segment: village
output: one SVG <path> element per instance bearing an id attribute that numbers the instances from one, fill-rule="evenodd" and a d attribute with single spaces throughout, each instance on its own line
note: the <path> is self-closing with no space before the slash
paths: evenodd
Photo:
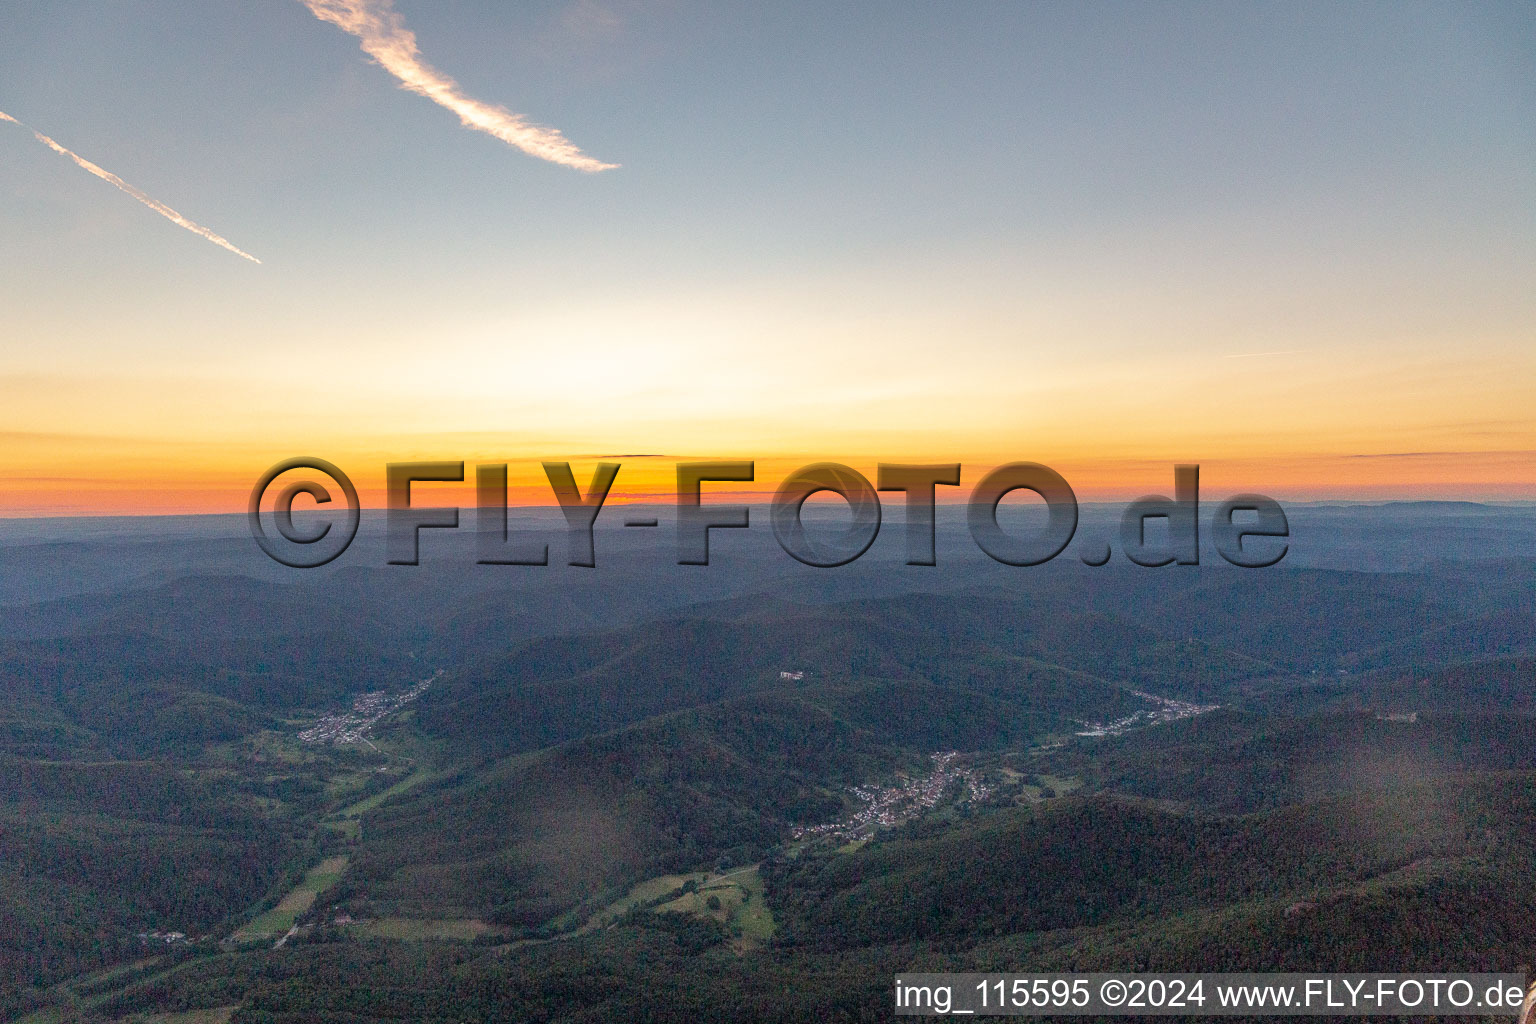
<path id="1" fill-rule="evenodd" d="M 865 805 L 848 818 L 835 822 L 812 826 L 797 827 L 791 834 L 794 839 L 832 838 L 849 840 L 867 838 L 880 829 L 895 826 L 935 807 L 952 788 L 963 786 L 961 798 L 977 802 L 987 799 L 994 790 L 974 770 L 957 766 L 958 752 L 949 751 L 932 754 L 933 768 L 929 774 L 888 787 L 855 786 L 850 793 Z"/>
<path id="2" fill-rule="evenodd" d="M 386 691 L 370 691 L 355 698 L 349 711 L 322 716 L 314 725 L 298 733 L 300 742 L 341 744 L 364 743 L 373 748 L 368 732 L 381 720 L 418 699 L 442 673 L 440 672 L 402 692 L 392 694 Z"/>
<path id="3" fill-rule="evenodd" d="M 1080 722 L 1085 727 L 1075 735 L 1086 737 L 1118 736 L 1132 729 L 1168 723 L 1195 716 L 1218 709 L 1221 705 L 1204 705 L 1162 697 L 1141 691 L 1132 691 L 1135 696 L 1151 702 L 1154 706 L 1106 723 Z"/>

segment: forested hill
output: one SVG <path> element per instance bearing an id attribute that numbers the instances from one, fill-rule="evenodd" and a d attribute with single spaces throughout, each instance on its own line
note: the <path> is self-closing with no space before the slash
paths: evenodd
<path id="1" fill-rule="evenodd" d="M 236 1020 L 883 1020 L 890 975 L 906 969 L 1409 967 L 1505 970 L 1536 962 L 1524 909 L 1535 903 L 1531 795 L 1536 788 L 1536 635 L 1529 561 L 1445 562 L 1398 572 L 1050 567 L 904 574 L 888 565 L 820 574 L 749 559 L 742 574 L 645 573 L 634 556 L 611 574 L 476 576 L 427 565 L 418 577 L 360 568 L 297 580 L 201 574 L 30 603 L 0 619 L 0 955 L 0 1019 L 118 1021 L 132 1013 L 217 1009 Z"/>

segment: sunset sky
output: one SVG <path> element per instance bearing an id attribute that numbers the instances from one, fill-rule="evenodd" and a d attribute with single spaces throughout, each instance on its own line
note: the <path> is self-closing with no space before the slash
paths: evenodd
<path id="1" fill-rule="evenodd" d="M 1536 13 L 1532 4 L 650 3 L 394 2 L 426 65 L 455 81 L 465 99 L 556 130 L 580 156 L 553 156 L 460 123 L 463 111 L 414 93 L 317 8 L 383 0 L 127 0 L 117 3 L 9 4 L 0 15 L 0 109 L 262 262 L 212 244 L 7 122 L 0 130 L 0 515 L 240 510 L 260 471 L 289 455 L 317 455 L 342 465 L 375 500 L 386 460 L 510 461 L 522 486 L 538 481 L 537 460 L 649 453 L 666 459 L 628 460 L 616 490 L 647 494 L 667 484 L 675 458 L 757 458 L 766 487 L 800 462 L 960 461 L 968 471 L 1019 458 L 1052 464 L 1089 500 L 1170 487 L 1173 462 L 1201 462 L 1212 487 L 1290 497 L 1536 499 Z"/>

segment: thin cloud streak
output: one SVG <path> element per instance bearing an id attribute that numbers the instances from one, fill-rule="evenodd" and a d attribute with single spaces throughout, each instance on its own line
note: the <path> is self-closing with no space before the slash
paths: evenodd
<path id="1" fill-rule="evenodd" d="M 403 88 L 427 98 L 458 115 L 465 126 L 490 135 L 526 153 L 550 162 L 589 173 L 617 168 L 618 164 L 604 163 L 586 155 L 557 129 L 536 124 L 502 107 L 483 103 L 465 95 L 456 82 L 422 61 L 414 33 L 406 27 L 403 18 L 393 9 L 392 0 L 300 0 L 316 18 L 336 25 L 360 40 L 363 51 L 399 80 Z"/>
<path id="2" fill-rule="evenodd" d="M 67 157 L 84 170 L 108 182 L 174 223 L 252 262 L 260 264 L 261 260 L 240 249 L 221 236 L 207 228 L 185 217 L 173 209 L 154 199 L 117 176 L 75 153 L 28 125 L 0 110 L 0 120 L 14 124 L 32 133 L 36 139 L 57 153 Z"/>

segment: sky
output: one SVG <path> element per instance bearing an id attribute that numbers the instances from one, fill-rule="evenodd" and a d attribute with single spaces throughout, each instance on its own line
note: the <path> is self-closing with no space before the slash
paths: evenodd
<path id="1" fill-rule="evenodd" d="M 231 245 L 214 245 L 9 123 L 0 123 L 0 515 L 239 511 L 260 472 L 289 455 L 318 455 L 344 467 L 373 502 L 390 460 L 510 461 L 516 501 L 548 500 L 537 463 L 629 455 L 614 493 L 656 494 L 679 459 L 756 459 L 763 488 L 804 462 L 963 462 L 968 485 L 988 466 L 1019 459 L 1051 464 L 1089 501 L 1170 489 L 1173 463 L 1200 462 L 1209 488 L 1293 498 L 1536 499 L 1536 9 L 1528 4 L 723 3 L 394 1 L 424 60 L 475 105 L 554 130 L 578 159 L 466 126 L 458 111 L 408 89 L 323 10 L 384 0 L 126 0 L 7 5 L 0 13 L 0 109 Z"/>

